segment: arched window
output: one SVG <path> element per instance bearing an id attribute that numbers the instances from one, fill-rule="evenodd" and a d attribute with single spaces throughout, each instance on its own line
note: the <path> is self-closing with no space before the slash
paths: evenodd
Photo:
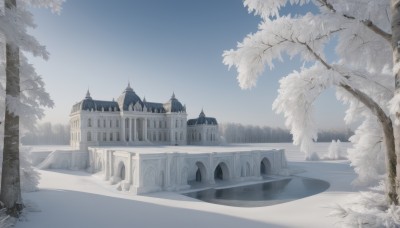
<path id="1" fill-rule="evenodd" d="M 89 132 L 91 131 L 87 132 L 87 141 L 92 141 L 91 132 Z"/>
<path id="2" fill-rule="evenodd" d="M 90 117 L 88 120 L 88 127 L 92 127 L 92 121 Z"/>

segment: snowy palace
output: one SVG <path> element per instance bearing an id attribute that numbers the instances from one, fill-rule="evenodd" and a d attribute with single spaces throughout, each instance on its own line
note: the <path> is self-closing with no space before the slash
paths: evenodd
<path id="1" fill-rule="evenodd" d="M 43 154 L 43 158 L 37 158 L 40 168 L 85 169 L 93 173 L 98 173 L 107 181 L 121 191 L 127 191 L 137 194 L 160 191 L 178 191 L 188 189 L 193 185 L 212 186 L 219 181 L 231 181 L 262 180 L 262 175 L 278 174 L 285 170 L 287 166 L 284 150 L 266 150 L 262 148 L 255 148 L 232 146 L 220 146 L 217 119 L 210 117 L 206 117 L 202 110 L 198 118 L 187 120 L 186 106 L 181 104 L 174 94 L 166 103 L 147 102 L 145 98 L 140 99 L 129 84 L 116 101 L 93 100 L 88 90 L 85 99 L 73 105 L 70 117 L 71 141 L 71 150 L 55 151 L 50 154 Z"/>
<path id="2" fill-rule="evenodd" d="M 93 99 L 88 91 L 85 98 L 81 101 L 73 105 L 70 116 L 71 136 L 71 146 L 76 149 L 85 150 L 91 146 L 109 146 L 150 145 L 154 144 L 163 145 L 184 145 L 188 144 L 197 145 L 214 145 L 218 143 L 218 125 L 216 119 L 211 117 L 206 117 L 202 110 L 198 118 L 187 120 L 186 106 L 181 104 L 174 94 L 167 102 L 163 103 L 148 102 L 145 98 L 140 99 L 128 83 L 127 87 L 116 101 L 102 101 Z"/>

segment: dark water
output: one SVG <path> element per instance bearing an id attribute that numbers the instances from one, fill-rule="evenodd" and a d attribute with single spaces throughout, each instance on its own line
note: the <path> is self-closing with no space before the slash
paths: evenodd
<path id="1" fill-rule="evenodd" d="M 211 203 L 239 207 L 254 207 L 269 206 L 299 199 L 320 193 L 328 189 L 330 185 L 328 182 L 322 180 L 307 178 L 294 177 L 287 179 L 250 185 L 221 189 L 210 189 L 182 194 L 187 196 Z"/>

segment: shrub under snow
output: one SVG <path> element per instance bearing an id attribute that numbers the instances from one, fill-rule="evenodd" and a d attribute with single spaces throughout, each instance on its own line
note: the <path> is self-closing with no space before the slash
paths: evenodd
<path id="1" fill-rule="evenodd" d="M 332 141 L 328 149 L 328 153 L 327 154 L 324 158 L 330 160 L 342 160 L 347 158 L 344 156 L 344 152 L 341 146 L 341 141 L 339 140 L 332 140 Z"/>

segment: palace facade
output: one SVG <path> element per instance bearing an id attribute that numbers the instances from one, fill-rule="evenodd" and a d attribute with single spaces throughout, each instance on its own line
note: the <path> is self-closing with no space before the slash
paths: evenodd
<path id="1" fill-rule="evenodd" d="M 144 97 L 142 101 L 129 84 L 116 101 L 109 101 L 93 100 L 88 90 L 84 99 L 73 105 L 70 115 L 71 138 L 70 143 L 74 149 L 85 150 L 92 146 L 122 146 L 145 145 L 184 145 L 188 144 L 205 145 L 214 145 L 218 143 L 218 124 L 216 119 L 211 117 L 206 117 L 202 110 L 199 117 L 195 119 L 187 120 L 186 106 L 181 103 L 173 94 L 167 102 L 163 103 L 148 102 Z"/>

